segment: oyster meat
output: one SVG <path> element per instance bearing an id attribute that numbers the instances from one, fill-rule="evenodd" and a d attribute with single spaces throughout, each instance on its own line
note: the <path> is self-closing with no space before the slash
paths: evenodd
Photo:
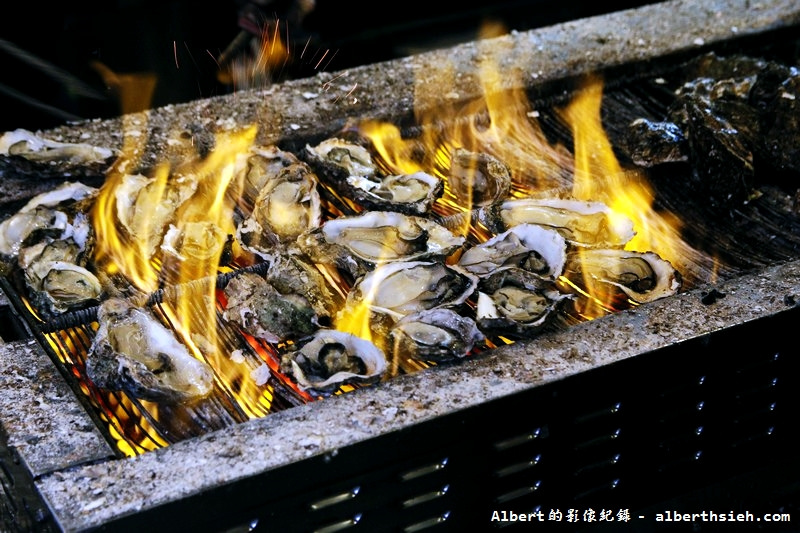
<path id="1" fill-rule="evenodd" d="M 326 395 L 334 392 L 343 385 L 348 384 L 366 385 L 379 381 L 388 368 L 385 353 L 371 342 L 348 333 L 333 329 L 320 329 L 309 337 L 298 341 L 296 347 L 282 356 L 281 370 L 294 378 L 300 388 L 307 391 Z"/>
<path id="2" fill-rule="evenodd" d="M 320 227 L 306 232 L 298 238 L 297 244 L 315 263 L 333 265 L 357 278 L 379 264 L 396 261 L 424 260 L 446 258 L 464 245 L 465 238 L 454 234 L 443 226 L 427 218 L 386 211 L 369 211 L 353 217 L 341 217 L 324 222 Z"/>
<path id="3" fill-rule="evenodd" d="M 329 138 L 314 146 L 306 145 L 306 152 L 312 163 L 317 163 L 328 168 L 334 167 L 339 169 L 351 177 L 373 177 L 377 171 L 376 166 L 369 151 L 364 146 L 339 138 Z"/>
<path id="4" fill-rule="evenodd" d="M 627 217 L 613 211 L 604 203 L 555 198 L 549 199 L 524 198 L 507 200 L 479 209 L 478 219 L 494 232 L 499 233 L 520 224 L 527 223 L 548 227 L 558 231 L 568 242 L 577 246 L 590 247 L 604 247 L 623 246 L 635 236 L 633 221 Z"/>
<path id="5" fill-rule="evenodd" d="M 194 401 L 208 396 L 213 390 L 214 373 L 210 366 L 193 356 L 185 346 L 146 308 L 136 307 L 121 298 L 109 298 L 102 303 L 98 310 L 99 327 L 87 354 L 86 366 L 87 376 L 98 386 L 109 390 L 122 391 L 142 400 L 176 403 Z"/>
<path id="6" fill-rule="evenodd" d="M 507 165 L 488 153 L 471 152 L 462 148 L 456 148 L 452 155 L 448 184 L 454 196 L 465 206 L 484 206 L 505 199 L 508 195 L 511 188 L 511 174 Z"/>
<path id="7" fill-rule="evenodd" d="M 585 287 L 589 283 L 593 294 L 602 294 L 602 287 L 609 288 L 616 292 L 620 292 L 635 302 L 643 303 L 676 294 L 681 286 L 681 275 L 670 263 L 653 252 L 638 252 L 619 249 L 588 249 L 570 253 L 564 275 L 577 285 Z"/>
<path id="8" fill-rule="evenodd" d="M 563 236 L 556 231 L 539 225 L 523 223 L 515 226 L 510 229 L 464 251 L 458 262 L 459 266 L 480 277 L 485 277 L 499 270 L 514 267 L 518 267 L 552 280 L 561 275 L 566 261 L 567 251 L 567 243 Z"/>
<path id="9" fill-rule="evenodd" d="M 553 284 L 530 272 L 517 268 L 512 268 L 497 272 L 482 280 L 478 292 L 476 312 L 476 321 L 480 329 L 485 333 L 520 338 L 529 337 L 541 331 L 550 323 L 564 303 L 570 300 L 572 296 L 559 292 Z"/>
<path id="10" fill-rule="evenodd" d="M 403 358 L 409 358 L 426 361 L 443 362 L 462 358 L 469 354 L 475 345 L 484 341 L 485 337 L 471 317 L 463 316 L 450 308 L 437 308 L 416 312 L 405 316 L 396 322 L 389 332 L 389 345 L 394 355 Z"/>
<path id="11" fill-rule="evenodd" d="M 253 147 L 248 154 L 244 155 L 245 160 L 240 170 L 243 174 L 242 185 L 242 198 L 245 204 L 250 207 L 247 211 L 249 212 L 259 193 L 266 185 L 270 181 L 276 177 L 281 170 L 300 161 L 293 153 L 282 150 L 274 145 Z"/>

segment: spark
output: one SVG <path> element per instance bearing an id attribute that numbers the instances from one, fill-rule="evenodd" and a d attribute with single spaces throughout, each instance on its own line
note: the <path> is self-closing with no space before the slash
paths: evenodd
<path id="1" fill-rule="evenodd" d="M 176 41 L 173 40 L 173 53 L 176 66 L 177 69 L 180 69 L 177 53 L 177 50 Z"/>
<path id="2" fill-rule="evenodd" d="M 218 70 L 222 68 L 220 64 L 217 60 L 215 56 L 209 51 L 211 50 L 206 49 L 206 53 L 210 56 L 217 66 Z"/>
<path id="3" fill-rule="evenodd" d="M 330 80 L 324 83 L 322 87 L 324 91 L 326 91 L 330 89 L 333 82 L 344 75 L 343 73 L 340 73 Z"/>
<path id="4" fill-rule="evenodd" d="M 315 70 L 319 67 L 322 62 L 327 55 L 329 51 L 329 49 L 326 49 L 325 53 L 323 55 L 315 66 Z"/>
<path id="5" fill-rule="evenodd" d="M 307 40 L 303 49 L 300 56 L 301 60 L 303 58 L 308 47 L 311 41 L 311 40 L 310 36 Z"/>

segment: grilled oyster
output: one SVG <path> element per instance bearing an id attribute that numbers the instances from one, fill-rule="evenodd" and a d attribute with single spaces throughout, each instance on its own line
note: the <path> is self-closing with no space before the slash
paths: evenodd
<path id="1" fill-rule="evenodd" d="M 21 247 L 39 242 L 45 238 L 58 239 L 74 235 L 77 242 L 85 244 L 88 240 L 90 229 L 86 216 L 81 211 L 82 203 L 89 202 L 95 196 L 98 190 L 79 182 L 64 182 L 59 187 L 31 198 L 18 212 L 0 223 L 0 253 L 15 257 L 20 251 Z"/>
<path id="2" fill-rule="evenodd" d="M 291 253 L 277 253 L 269 257 L 269 266 L 265 275 L 266 280 L 282 294 L 295 294 L 302 295 L 317 314 L 320 324 L 325 325 L 330 322 L 331 318 L 343 306 L 343 297 L 331 289 L 325 278 L 316 266 L 308 262 L 304 256 Z"/>
<path id="3" fill-rule="evenodd" d="M 75 308 L 85 307 L 98 301 L 103 293 L 103 289 L 97 277 L 85 267 L 78 264 L 81 260 L 81 247 L 71 239 L 43 242 L 24 249 L 19 258 L 31 303 L 40 313 L 47 317 L 53 316 Z"/>
<path id="4" fill-rule="evenodd" d="M 509 168 L 501 161 L 487 153 L 471 152 L 462 148 L 456 148 L 452 155 L 448 184 L 454 196 L 465 206 L 484 206 L 505 199 L 511 189 L 511 174 Z"/>
<path id="5" fill-rule="evenodd" d="M 395 356 L 427 361 L 442 362 L 465 357 L 475 345 L 485 340 L 485 336 L 478 328 L 474 320 L 447 308 L 435 308 L 406 315 L 394 324 L 389 331 L 389 344 Z"/>
<path id="6" fill-rule="evenodd" d="M 635 234 L 632 220 L 611 210 L 608 206 L 600 202 L 589 202 L 567 199 L 545 199 L 525 198 L 523 199 L 512 199 L 481 208 L 478 213 L 478 219 L 494 232 L 499 233 L 519 224 L 526 223 L 536 224 L 554 229 L 560 233 L 567 241 L 578 246 L 589 247 L 605 247 L 622 246 L 633 238 Z"/>
<path id="7" fill-rule="evenodd" d="M 379 172 L 368 150 L 360 145 L 336 138 L 325 140 L 315 147 L 308 146 L 306 154 L 309 162 L 315 169 L 321 178 L 343 197 L 354 202 L 362 209 L 376 211 L 394 211 L 412 215 L 421 215 L 429 213 L 433 204 L 443 193 L 444 185 L 441 179 L 422 171 L 407 174 L 383 175 Z"/>
<path id="8" fill-rule="evenodd" d="M 653 252 L 639 252 L 616 249 L 588 249 L 574 252 L 569 255 L 564 275 L 578 286 L 590 286 L 592 294 L 603 295 L 602 287 L 621 293 L 637 303 L 644 303 L 676 294 L 681 286 L 681 275 L 671 264 Z"/>
<path id="9" fill-rule="evenodd" d="M 476 312 L 476 321 L 480 329 L 485 333 L 520 338 L 528 337 L 537 333 L 547 326 L 564 303 L 572 297 L 558 291 L 553 284 L 530 272 L 517 268 L 510 268 L 496 273 L 482 280 L 478 293 Z"/>
<path id="10" fill-rule="evenodd" d="M 99 327 L 87 354 L 86 369 L 88 377 L 98 386 L 109 390 L 124 391 L 134 397 L 145 400 L 175 403 L 193 401 L 208 396 L 213 390 L 213 371 L 206 363 L 192 356 L 188 349 L 175 338 L 173 332 L 160 323 L 151 312 L 144 308 L 134 306 L 121 298 L 110 298 L 101 304 L 98 310 Z"/>
<path id="11" fill-rule="evenodd" d="M 130 237 L 146 244 L 145 251 L 151 258 L 163 241 L 163 237 L 168 228 L 175 220 L 177 210 L 196 192 L 198 185 L 197 180 L 190 176 L 171 176 L 163 180 L 139 174 L 125 174 L 121 179 L 119 186 L 114 190 L 117 219 Z"/>
<path id="12" fill-rule="evenodd" d="M 567 242 L 556 230 L 533 224 L 522 223 L 464 251 L 458 262 L 459 266 L 480 277 L 485 277 L 499 270 L 514 267 L 518 267 L 552 280 L 556 278 L 562 273 L 566 259 Z"/>
<path id="13" fill-rule="evenodd" d="M 266 184 L 277 176 L 281 170 L 300 161 L 293 153 L 282 150 L 275 145 L 252 147 L 249 153 L 245 156 L 245 161 L 241 171 L 243 175 L 242 184 L 242 197 L 249 213 L 259 194 Z"/>
<path id="14" fill-rule="evenodd" d="M 381 265 L 359 279 L 349 292 L 344 307 L 340 312 L 339 316 L 347 316 L 359 306 L 366 305 L 375 313 L 388 315 L 396 320 L 406 315 L 423 310 L 441 307 L 455 307 L 466 302 L 477 286 L 477 277 L 458 267 L 435 261 L 399 261 Z"/>
<path id="15" fill-rule="evenodd" d="M 317 188 L 317 177 L 305 163 L 294 163 L 279 170 L 270 178 L 266 179 L 255 201 L 252 214 L 237 227 L 237 237 L 244 248 L 259 255 L 266 253 L 277 245 L 294 242 L 303 232 L 320 226 L 322 215 L 320 198 Z"/>
<path id="16" fill-rule="evenodd" d="M 298 238 L 297 244 L 316 264 L 332 264 L 357 278 L 379 264 L 388 262 L 446 258 L 464 245 L 465 238 L 454 234 L 444 227 L 426 218 L 385 211 L 373 211 L 350 217 L 342 217 L 326 221 L 318 228 L 306 232 Z"/>
<path id="17" fill-rule="evenodd" d="M 332 329 L 320 329 L 309 337 L 298 341 L 295 348 L 282 356 L 281 365 L 282 371 L 292 376 L 301 389 L 320 394 L 329 394 L 346 384 L 371 384 L 380 380 L 388 366 L 384 352 L 369 341 L 348 333 Z"/>
<path id="18" fill-rule="evenodd" d="M 318 316 L 307 299 L 299 293 L 289 293 L 283 294 L 261 276 L 254 273 L 246 272 L 231 278 L 224 290 L 228 302 L 223 313 L 223 318 L 239 326 L 247 333 L 272 343 L 276 343 L 309 335 L 319 327 Z"/>
<path id="19" fill-rule="evenodd" d="M 6 178 L 23 179 L 62 179 L 66 176 L 76 179 L 101 179 L 113 161 L 116 152 L 109 148 L 82 143 L 57 142 L 25 129 L 17 129 L 0 134 L 0 171 Z"/>

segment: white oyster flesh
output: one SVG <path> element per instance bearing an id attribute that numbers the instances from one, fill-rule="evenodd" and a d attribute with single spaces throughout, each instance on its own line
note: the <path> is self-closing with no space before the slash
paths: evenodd
<path id="1" fill-rule="evenodd" d="M 86 365 L 87 375 L 97 386 L 110 390 L 123 391 L 134 397 L 148 401 L 186 402 L 200 399 L 209 395 L 213 389 L 214 374 L 210 366 L 192 355 L 186 347 L 177 339 L 172 331 L 159 322 L 153 314 L 145 308 L 134 307 L 126 301 L 118 298 L 110 298 L 102 303 L 98 311 L 99 328 L 88 352 Z"/>
<path id="2" fill-rule="evenodd" d="M 451 309 L 445 308 L 435 308 L 410 314 L 400 319 L 389 331 L 389 345 L 397 356 L 429 361 L 441 362 L 466 357 L 477 343 L 484 341 L 485 337 L 471 317 L 463 316 Z"/>

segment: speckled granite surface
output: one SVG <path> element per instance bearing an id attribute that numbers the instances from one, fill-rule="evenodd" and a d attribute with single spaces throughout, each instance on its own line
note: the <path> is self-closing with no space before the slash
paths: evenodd
<path id="1" fill-rule="evenodd" d="M 800 262 L 790 262 L 714 287 L 727 295 L 710 305 L 702 304 L 703 288 L 496 351 L 457 365 L 444 365 L 349 394 L 281 412 L 131 459 L 111 459 L 112 454 L 41 349 L 32 341 L 19 341 L 0 346 L 0 386 L 13 392 L 0 400 L 0 421 L 10 436 L 9 444 L 16 448 L 37 477 L 36 483 L 61 527 L 68 531 L 84 530 L 130 513 L 318 454 L 333 454 L 339 448 L 596 367 L 786 309 L 800 298 Z M 137 148 L 144 162 L 210 143 L 216 131 L 257 123 L 259 140 L 266 143 L 296 136 L 325 135 L 340 129 L 353 117 L 387 118 L 410 114 L 418 90 L 446 99 L 466 99 L 478 95 L 477 66 L 481 58 L 499 51 L 500 67 L 520 74 L 506 78 L 508 83 L 529 85 L 591 71 L 599 67 L 646 59 L 655 52 L 684 52 L 736 36 L 754 34 L 800 19 L 800 7 L 795 0 L 679 0 L 523 33 L 390 62 L 316 76 L 258 90 L 157 109 L 142 114 L 54 129 L 46 134 L 55 140 L 96 144 L 119 149 L 132 132 L 146 142 Z M 458 91 L 436 91 L 437 69 L 453 67 Z M 33 194 L 37 189 L 27 182 L 16 194 Z"/>

